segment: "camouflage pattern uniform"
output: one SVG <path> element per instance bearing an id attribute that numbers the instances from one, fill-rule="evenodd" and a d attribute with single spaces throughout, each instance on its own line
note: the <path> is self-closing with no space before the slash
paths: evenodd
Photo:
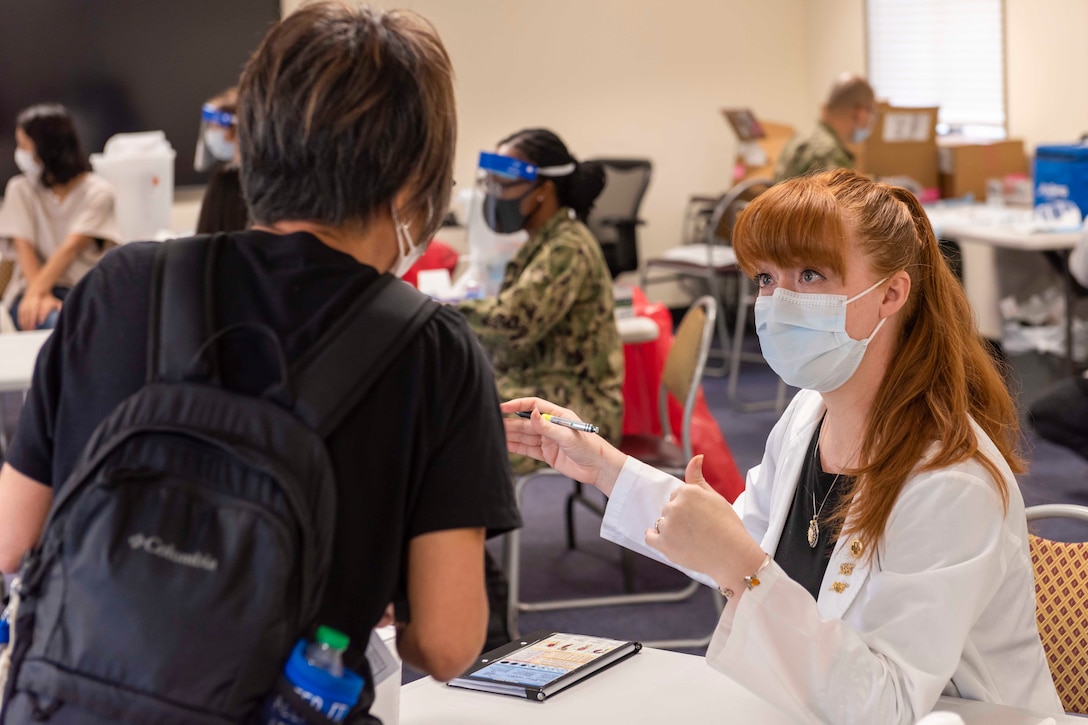
<path id="1" fill-rule="evenodd" d="M 814 172 L 837 168 L 853 168 L 855 161 L 854 154 L 848 150 L 832 129 L 825 122 L 820 122 L 816 129 L 806 137 L 796 135 L 789 140 L 780 155 L 775 170 L 775 182 Z"/>
<path id="2" fill-rule="evenodd" d="M 624 355 L 614 316 L 611 277 L 599 244 L 587 227 L 572 218 L 568 209 L 562 208 L 525 244 L 507 265 L 498 297 L 461 302 L 459 308 L 491 357 L 501 400 L 535 395 L 572 409 L 583 419 L 601 427 L 600 435 L 617 444 L 622 434 Z M 527 473 L 544 465 L 523 456 L 510 456 L 515 473 Z"/>

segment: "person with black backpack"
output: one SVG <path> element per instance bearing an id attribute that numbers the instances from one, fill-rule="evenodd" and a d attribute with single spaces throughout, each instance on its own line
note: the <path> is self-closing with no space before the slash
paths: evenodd
<path id="1" fill-rule="evenodd" d="M 239 87 L 238 126 L 243 187 L 255 225 L 248 231 L 167 242 L 128 244 L 112 252 L 71 291 L 55 331 L 39 356 L 31 389 L 0 476 L 0 570 L 20 573 L 0 718 L 3 723 L 248 723 L 271 693 L 292 694 L 279 675 L 294 644 L 326 625 L 351 637 L 343 665 L 365 676 L 366 690 L 345 721 L 366 723 L 374 692 L 363 653 L 370 632 L 393 602 L 401 654 L 407 664 L 443 680 L 459 675 L 483 644 L 488 613 L 483 568 L 485 536 L 519 526 L 493 373 L 474 336 L 456 311 L 432 303 L 395 277 L 408 269 L 440 222 L 451 191 L 456 118 L 449 59 L 433 27 L 415 14 L 320 3 L 305 6 L 272 28 L 244 69 Z"/>

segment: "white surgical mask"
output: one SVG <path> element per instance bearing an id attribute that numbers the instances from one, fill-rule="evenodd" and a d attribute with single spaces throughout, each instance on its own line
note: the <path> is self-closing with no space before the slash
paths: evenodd
<path id="1" fill-rule="evenodd" d="M 26 149 L 16 148 L 14 156 L 15 163 L 22 173 L 32 181 L 36 181 L 39 179 L 43 169 L 41 163 L 34 158 L 34 153 Z"/>
<path id="2" fill-rule="evenodd" d="M 226 139 L 226 129 L 218 126 L 209 126 L 204 133 L 204 144 L 210 154 L 217 160 L 223 162 L 228 162 L 233 160 L 235 152 L 235 143 Z"/>
<path id="3" fill-rule="evenodd" d="M 410 224 L 400 222 L 394 202 L 391 206 L 392 216 L 396 232 L 398 259 L 391 271 L 397 278 L 402 278 L 424 253 L 427 246 L 427 242 L 414 243 L 410 234 Z M 433 213 L 429 200 L 428 202 L 428 224 Z M 406 246 L 409 252 L 403 251 Z"/>
<path id="4" fill-rule="evenodd" d="M 791 386 L 822 392 L 830 392 L 840 387 L 851 378 L 861 361 L 868 345 L 883 325 L 886 318 L 881 319 L 869 337 L 857 341 L 846 333 L 846 313 L 848 304 L 866 295 L 884 282 L 886 278 L 851 298 L 841 295 L 799 293 L 779 288 L 770 296 L 757 297 L 755 304 L 756 329 L 764 358 L 779 377 Z"/>

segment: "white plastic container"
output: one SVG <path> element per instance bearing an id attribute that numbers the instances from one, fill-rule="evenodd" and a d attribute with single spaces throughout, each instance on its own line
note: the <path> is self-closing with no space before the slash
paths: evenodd
<path id="1" fill-rule="evenodd" d="M 91 154 L 90 160 L 94 171 L 109 181 L 115 188 L 117 222 L 123 242 L 154 239 L 162 230 L 169 230 L 174 188 L 174 162 L 176 154 L 162 130 L 137 133 L 115 134 L 106 143 L 102 154 Z"/>

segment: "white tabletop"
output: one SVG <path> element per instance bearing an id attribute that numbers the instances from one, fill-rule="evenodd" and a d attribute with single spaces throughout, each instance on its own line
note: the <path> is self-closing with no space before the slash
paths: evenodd
<path id="1" fill-rule="evenodd" d="M 421 725 L 441 722 L 445 725 L 544 725 L 599 725 L 606 723 L 661 725 L 668 723 L 758 723 L 762 725 L 795 725 L 793 720 L 710 667 L 702 657 L 644 647 L 642 652 L 557 694 L 543 703 L 508 696 L 451 688 L 427 677 L 404 686 L 401 691 L 400 725 Z M 970 725 L 1043 725 L 1048 717 L 1021 710 L 952 698 L 941 698 L 937 709 L 956 712 Z M 1055 723 L 1086 723 L 1080 719 L 1069 717 L 1051 720 Z"/>
<path id="2" fill-rule="evenodd" d="M 616 317 L 616 323 L 623 344 L 631 344 L 642 343 L 656 340 L 661 332 L 653 319 L 646 317 L 634 315 Z"/>
<path id="3" fill-rule="evenodd" d="M 0 334 L 0 392 L 24 391 L 30 388 L 35 364 L 39 350 L 51 334 L 52 330 L 43 330 Z"/>
<path id="4" fill-rule="evenodd" d="M 1037 231 L 1030 209 L 1017 209 L 989 206 L 981 204 L 939 204 L 925 207 L 938 238 L 976 242 L 1002 248 L 1040 252 L 1073 249 L 1080 236 L 1080 231 L 1067 232 Z"/>
<path id="5" fill-rule="evenodd" d="M 944 225 L 942 235 L 946 238 L 961 241 L 972 241 L 1008 249 L 1037 252 L 1070 250 L 1077 244 L 1080 232 L 1039 232 L 1020 230 L 1015 228 L 978 225 L 970 222 L 954 222 Z"/>

